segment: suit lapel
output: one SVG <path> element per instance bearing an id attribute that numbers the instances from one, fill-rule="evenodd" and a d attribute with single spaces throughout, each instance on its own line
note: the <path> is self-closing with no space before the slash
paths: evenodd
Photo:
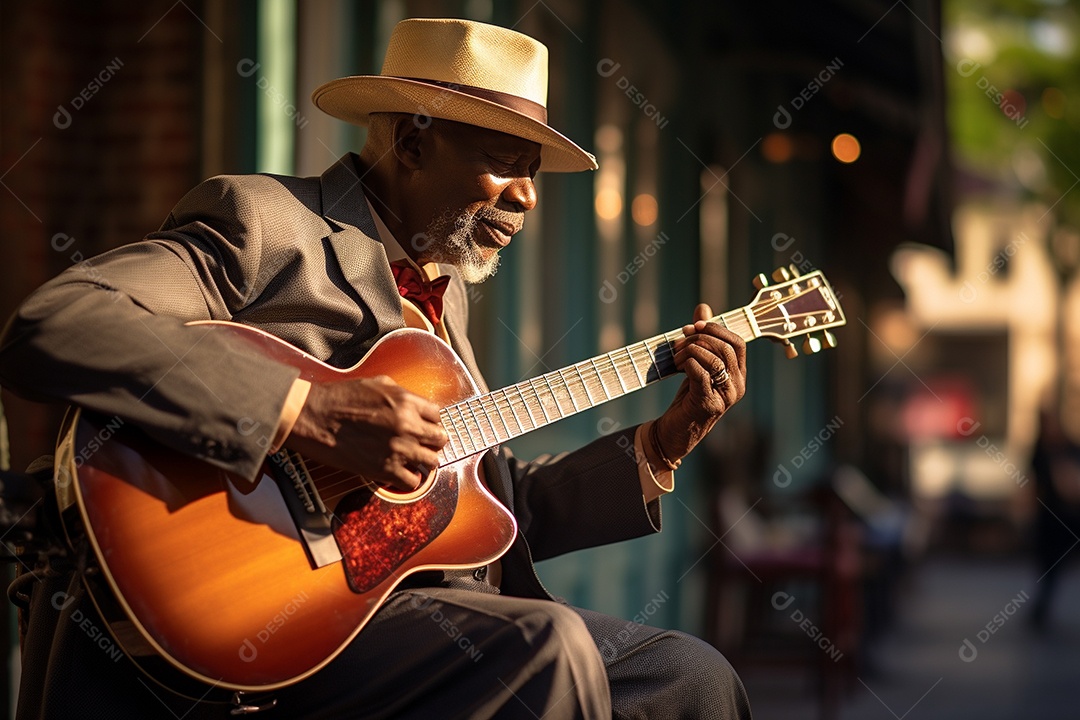
<path id="1" fill-rule="evenodd" d="M 343 274 L 357 296 L 371 311 L 378 325 L 377 337 L 402 326 L 401 299 L 397 292 L 386 254 L 367 206 L 363 188 L 357 173 L 356 156 L 350 152 L 325 171 L 321 177 L 321 212 L 331 229 L 328 240 Z M 368 343 L 374 340 L 365 338 Z"/>
<path id="2" fill-rule="evenodd" d="M 439 263 L 439 271 L 450 276 L 451 281 L 444 296 L 444 304 L 443 323 L 452 346 L 461 359 L 482 393 L 487 392 L 488 387 L 478 367 L 467 335 L 468 299 L 464 284 L 454 266 Z"/>

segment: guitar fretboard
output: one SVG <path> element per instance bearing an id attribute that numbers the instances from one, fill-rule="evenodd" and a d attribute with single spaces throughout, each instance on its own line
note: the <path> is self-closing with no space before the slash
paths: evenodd
<path id="1" fill-rule="evenodd" d="M 480 452 L 569 416 L 615 399 L 677 373 L 674 358 L 674 342 L 685 335 L 677 329 L 498 390 L 462 401 L 441 409 L 442 423 L 450 439 L 440 452 L 441 464 L 449 464 Z M 748 308 L 742 308 L 711 318 L 749 341 L 757 336 Z"/>

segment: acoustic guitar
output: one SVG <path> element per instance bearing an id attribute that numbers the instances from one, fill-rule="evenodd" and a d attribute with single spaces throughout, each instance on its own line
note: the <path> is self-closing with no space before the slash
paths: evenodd
<path id="1" fill-rule="evenodd" d="M 396 330 L 382 337 L 354 368 L 336 369 L 260 330 L 230 323 L 209 322 L 274 359 L 300 369 L 300 377 L 318 383 L 386 375 L 409 390 L 438 404 L 449 441 L 440 452 L 440 464 L 413 493 L 402 493 L 372 485 L 361 476 L 311 463 L 288 449 L 269 457 L 255 483 L 158 444 L 124 421 L 73 409 L 64 423 L 56 457 L 56 486 L 68 542 L 85 557 L 84 583 L 119 647 L 148 675 L 174 691 L 200 700 L 214 691 L 261 693 L 295 683 L 322 669 L 350 643 L 405 576 L 427 569 L 472 569 L 493 562 L 508 550 L 517 532 L 516 520 L 478 480 L 478 462 L 486 450 L 563 418 L 624 395 L 676 373 L 672 349 L 681 329 L 654 337 L 483 395 L 453 350 L 436 335 L 413 329 Z M 770 287 L 762 275 L 754 302 L 713 318 L 749 341 L 763 336 L 783 342 L 794 357 L 793 337 L 806 335 L 803 349 L 813 352 L 836 343 L 829 329 L 846 323 L 839 301 L 821 272 L 792 277 L 785 270 Z"/>

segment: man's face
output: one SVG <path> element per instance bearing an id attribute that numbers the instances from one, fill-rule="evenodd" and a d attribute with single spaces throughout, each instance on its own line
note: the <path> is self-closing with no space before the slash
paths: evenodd
<path id="1" fill-rule="evenodd" d="M 425 231 L 412 239 L 422 259 L 456 265 L 465 282 L 480 283 L 495 273 L 499 260 L 498 253 L 522 227 L 525 213 L 535 207 L 537 200 L 533 179 L 540 166 L 540 144 L 503 133 L 454 122 L 435 120 L 431 128 L 429 151 L 424 167 L 423 198 L 416 199 L 432 212 Z"/>

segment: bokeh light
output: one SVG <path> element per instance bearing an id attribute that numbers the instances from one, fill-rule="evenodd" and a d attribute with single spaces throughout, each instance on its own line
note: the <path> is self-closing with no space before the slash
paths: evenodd
<path id="1" fill-rule="evenodd" d="M 852 135 L 848 133 L 841 133 L 834 137 L 831 144 L 831 150 L 835 158 L 841 162 L 847 164 L 854 163 L 861 156 L 861 146 L 858 140 Z"/>
<path id="2" fill-rule="evenodd" d="M 603 189 L 598 192 L 595 199 L 595 210 L 598 216 L 605 220 L 612 220 L 617 218 L 622 211 L 623 203 L 622 196 L 617 190 L 611 189 Z"/>
<path id="3" fill-rule="evenodd" d="M 633 200 L 631 206 L 631 215 L 635 223 L 641 226 L 647 227 L 652 225 L 657 221 L 658 215 L 658 204 L 656 198 L 652 195 L 647 193 L 643 193 L 636 196 Z"/>
<path id="4" fill-rule="evenodd" d="M 762 155 L 769 161 L 773 163 L 780 164 L 784 163 L 790 160 L 794 153 L 794 144 L 791 138 L 788 134 L 778 132 L 774 132 L 766 136 L 762 143 Z"/>

